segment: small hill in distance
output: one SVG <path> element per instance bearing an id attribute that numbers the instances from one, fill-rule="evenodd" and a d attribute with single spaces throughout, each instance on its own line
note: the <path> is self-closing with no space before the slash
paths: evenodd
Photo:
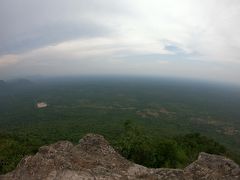
<path id="1" fill-rule="evenodd" d="M 10 85 L 15 86 L 26 86 L 33 85 L 33 82 L 27 79 L 20 78 L 22 79 L 14 79 L 6 82 Z"/>
<path id="2" fill-rule="evenodd" d="M 28 87 L 34 84 L 33 82 L 27 79 L 12 79 L 14 80 L 3 81 L 5 80 L 0 80 L 0 88 L 17 88 Z"/>
<path id="3" fill-rule="evenodd" d="M 2 87 L 6 86 L 6 82 L 4 80 L 0 80 L 0 87 Z"/>

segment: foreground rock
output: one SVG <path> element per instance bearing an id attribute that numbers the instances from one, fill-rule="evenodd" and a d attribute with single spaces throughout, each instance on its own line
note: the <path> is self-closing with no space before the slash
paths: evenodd
<path id="1" fill-rule="evenodd" d="M 51 145 L 41 147 L 36 155 L 26 157 L 20 162 L 15 170 L 5 175 L 0 177 L 1 180 L 60 180 L 103 179 L 152 179 L 150 180 L 159 179 L 169 179 L 173 180 L 176 179 L 189 180 L 208 179 L 215 180 L 224 179 L 229 180 L 234 179 L 240 179 L 240 169 L 238 165 L 232 161 L 224 157 L 205 153 L 200 153 L 198 159 L 183 170 L 179 169 L 168 169 L 164 168 L 154 169 L 144 167 L 133 163 L 127 160 L 117 153 L 101 135 L 88 134 L 80 140 L 78 145 L 75 146 L 71 143 L 67 141 L 61 141 Z"/>

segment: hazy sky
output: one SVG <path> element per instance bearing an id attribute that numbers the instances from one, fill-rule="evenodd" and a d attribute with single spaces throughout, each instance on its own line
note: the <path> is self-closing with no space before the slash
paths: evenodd
<path id="1" fill-rule="evenodd" d="M 97 74 L 150 75 L 172 76 L 226 81 L 240 84 L 240 0 L 234 0 L 109 0 L 0 0 L 0 79 L 38 75 L 54 76 L 61 75 Z"/>

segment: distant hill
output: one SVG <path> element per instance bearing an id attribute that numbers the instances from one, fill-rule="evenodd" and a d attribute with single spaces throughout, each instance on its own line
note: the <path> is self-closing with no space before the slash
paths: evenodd
<path id="1" fill-rule="evenodd" d="M 4 80 L 0 80 L 0 88 L 3 87 L 7 86 L 6 85 L 6 82 Z"/>
<path id="2" fill-rule="evenodd" d="M 0 89 L 4 90 L 4 92 L 8 92 L 10 90 L 16 90 L 20 88 L 20 89 L 24 89 L 32 86 L 33 85 L 35 84 L 31 81 L 27 79 L 13 79 L 15 80 L 3 81 L 5 80 L 0 80 Z"/>
<path id="3" fill-rule="evenodd" d="M 26 86 L 35 84 L 31 81 L 27 79 L 13 79 L 15 80 L 8 81 L 6 82 L 10 85 L 19 86 Z"/>

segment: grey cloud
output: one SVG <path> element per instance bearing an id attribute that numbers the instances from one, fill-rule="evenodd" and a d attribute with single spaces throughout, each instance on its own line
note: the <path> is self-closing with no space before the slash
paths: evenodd
<path id="1" fill-rule="evenodd" d="M 104 24 L 101 20 L 101 16 L 104 16 L 122 13 L 121 6 L 125 3 L 114 3 L 109 0 L 101 0 L 101 2 L 96 0 L 87 1 L 83 0 L 53 0 L 49 1 L 41 0 L 16 0 L 18 1 L 10 0 L 2 0 L 0 3 L 0 55 L 12 53 L 18 53 L 27 50 L 36 48 L 47 45 L 78 38 L 85 37 L 103 36 L 111 33 L 111 29 Z"/>
<path id="2" fill-rule="evenodd" d="M 3 36 L 0 40 L 0 55 L 6 54 L 19 53 L 24 51 L 38 48 L 47 45 L 53 45 L 60 42 L 75 39 L 91 37 L 102 36 L 110 35 L 113 32 L 109 28 L 102 25 L 89 22 L 82 21 L 77 24 L 69 23 L 65 22 L 61 23 L 50 24 L 40 27 L 35 30 L 28 30 L 21 34 L 17 34 L 6 40 Z"/>

